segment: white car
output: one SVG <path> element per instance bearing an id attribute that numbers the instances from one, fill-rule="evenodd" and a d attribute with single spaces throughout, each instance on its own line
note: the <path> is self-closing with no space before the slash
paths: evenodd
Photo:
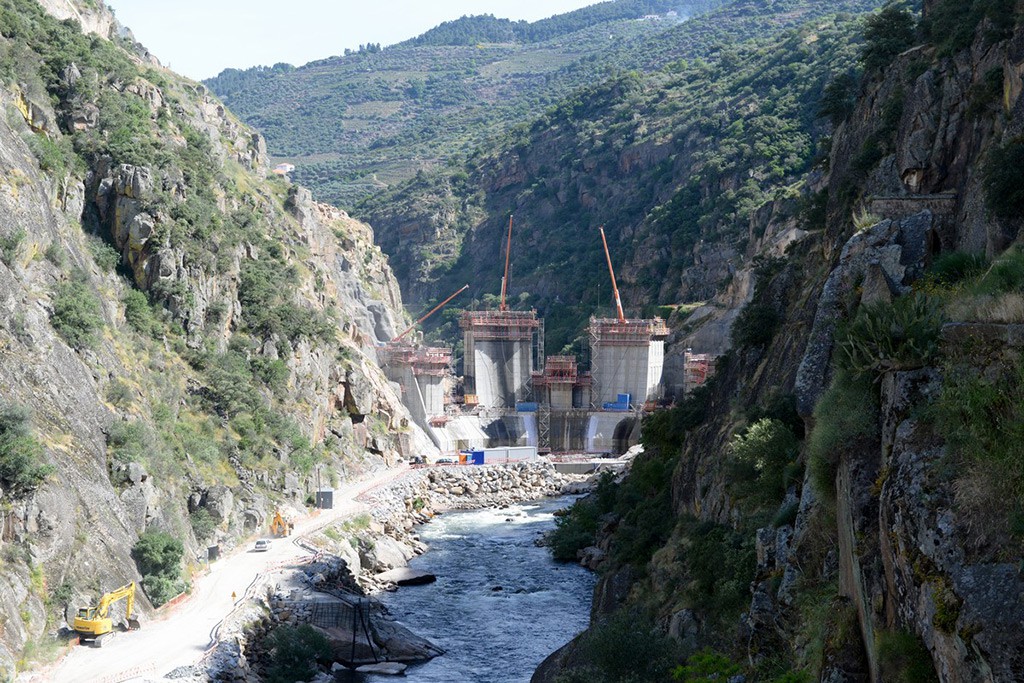
<path id="1" fill-rule="evenodd" d="M 256 541 L 254 548 L 254 551 L 268 551 L 271 546 L 271 541 L 266 539 L 261 539 Z"/>

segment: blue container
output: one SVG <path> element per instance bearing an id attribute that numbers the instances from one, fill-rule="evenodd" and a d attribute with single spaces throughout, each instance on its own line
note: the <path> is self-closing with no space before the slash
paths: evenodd
<path id="1" fill-rule="evenodd" d="M 617 396 L 617 403 L 629 405 L 631 402 L 631 395 L 628 393 L 619 393 Z"/>
<path id="2" fill-rule="evenodd" d="M 602 408 L 606 411 L 625 412 L 629 411 L 629 403 L 613 402 L 615 403 L 604 403 Z"/>
<path id="3" fill-rule="evenodd" d="M 484 465 L 484 451 L 470 451 L 470 457 L 471 463 L 475 465 Z"/>
<path id="4" fill-rule="evenodd" d="M 538 402 L 521 402 L 516 404 L 516 408 L 517 412 L 537 412 L 538 408 Z"/>

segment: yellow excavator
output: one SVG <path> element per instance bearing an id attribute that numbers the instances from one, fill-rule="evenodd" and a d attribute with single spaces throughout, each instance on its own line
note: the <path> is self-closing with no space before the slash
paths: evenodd
<path id="1" fill-rule="evenodd" d="M 122 599 L 126 600 L 125 618 L 128 630 L 134 630 L 140 627 L 138 620 L 132 618 L 134 603 L 136 584 L 132 582 L 103 595 L 96 606 L 79 609 L 73 623 L 73 630 L 78 633 L 82 641 L 92 641 L 94 647 L 101 647 L 106 636 L 113 632 L 113 621 L 108 615 L 109 609 L 112 604 Z"/>
<path id="2" fill-rule="evenodd" d="M 275 510 L 275 515 L 271 521 L 269 529 L 274 536 L 283 537 L 290 535 L 294 528 L 294 524 L 290 522 L 286 522 L 281 514 L 280 510 Z"/>

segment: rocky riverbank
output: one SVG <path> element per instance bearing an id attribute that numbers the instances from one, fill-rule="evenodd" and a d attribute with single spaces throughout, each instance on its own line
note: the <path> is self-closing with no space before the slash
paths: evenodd
<path id="1" fill-rule="evenodd" d="M 559 474 L 549 463 L 523 463 L 507 465 L 435 467 L 413 470 L 401 478 L 364 496 L 363 500 L 371 512 L 331 524 L 301 541 L 318 559 L 277 579 L 231 621 L 206 667 L 206 675 L 218 680 L 248 680 L 271 664 L 268 654 L 275 629 L 311 626 L 328 640 L 334 660 L 354 664 L 380 659 L 384 661 L 418 662 L 444 653 L 442 649 L 398 625 L 372 596 L 376 592 L 395 589 L 393 570 L 407 567 L 409 559 L 428 550 L 415 531 L 417 526 L 446 511 L 504 507 L 545 497 L 587 491 L 592 483 L 587 476 Z M 366 617 L 365 625 L 352 634 L 351 610 Z M 355 641 L 355 661 L 349 661 Z"/>

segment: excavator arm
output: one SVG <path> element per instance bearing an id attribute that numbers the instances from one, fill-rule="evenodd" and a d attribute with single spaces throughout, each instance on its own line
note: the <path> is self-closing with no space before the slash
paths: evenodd
<path id="1" fill-rule="evenodd" d="M 132 618 L 136 585 L 132 582 L 102 596 L 95 607 L 91 607 L 79 609 L 72 628 L 82 637 L 86 639 L 96 639 L 98 644 L 100 638 L 113 630 L 112 620 L 108 617 L 110 605 L 122 599 L 126 599 L 126 611 L 125 618 L 130 629 L 139 628 L 138 621 Z"/>

